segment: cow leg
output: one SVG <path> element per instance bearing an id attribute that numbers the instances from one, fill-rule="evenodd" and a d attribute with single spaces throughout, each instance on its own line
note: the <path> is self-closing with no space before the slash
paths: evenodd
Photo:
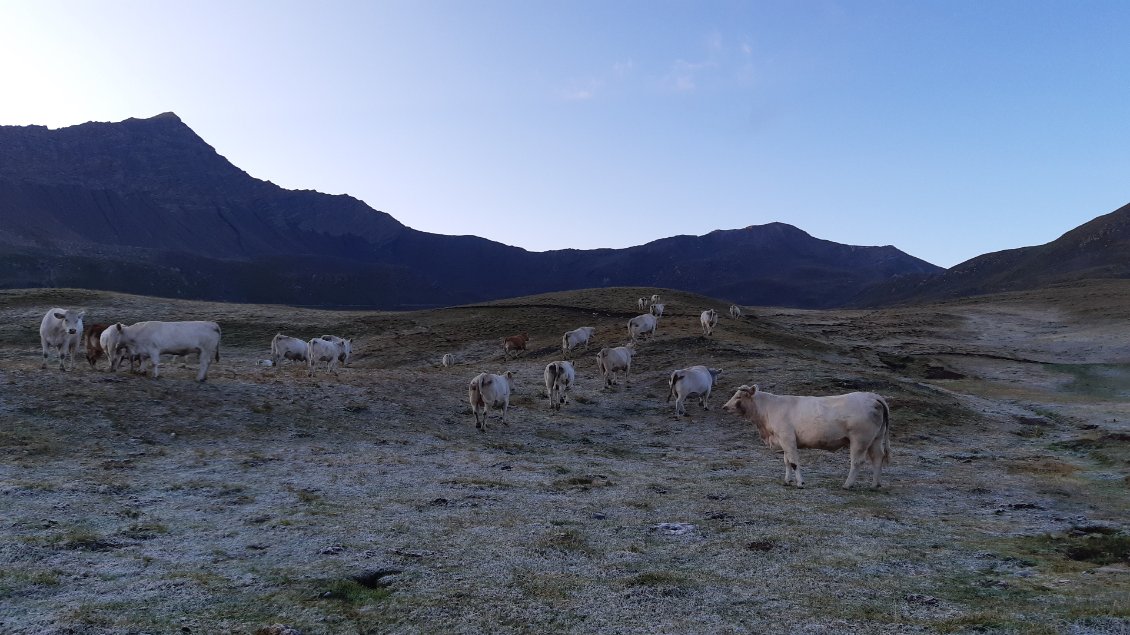
<path id="1" fill-rule="evenodd" d="M 65 371 L 64 356 L 65 356 L 63 343 L 56 346 L 56 350 L 58 357 L 59 366 L 60 370 Z"/>
<path id="2" fill-rule="evenodd" d="M 868 451 L 868 456 L 872 464 L 873 475 L 872 480 L 872 487 L 877 489 L 881 486 L 880 479 L 882 467 L 882 459 L 883 455 L 882 442 L 881 438 L 873 442 Z"/>
<path id="3" fill-rule="evenodd" d="M 206 379 L 207 372 L 212 359 L 212 355 L 207 353 L 202 349 L 199 350 L 199 368 L 197 378 L 197 382 L 204 382 Z"/>
<path id="4" fill-rule="evenodd" d="M 685 405 L 685 396 L 680 394 L 676 399 L 676 417 L 681 416 L 686 414 Z"/>
<path id="5" fill-rule="evenodd" d="M 794 441 L 783 446 L 786 469 L 785 484 L 789 483 L 790 472 L 794 477 L 797 488 L 805 486 L 799 467 L 799 455 Z"/>
<path id="6" fill-rule="evenodd" d="M 508 396 L 504 402 L 502 417 L 502 423 L 507 426 L 509 425 L 506 419 L 508 410 L 508 403 L 509 399 Z"/>
<path id="7" fill-rule="evenodd" d="M 152 378 L 155 379 L 159 377 L 160 354 L 155 352 L 150 352 L 150 362 L 152 369 Z"/>
<path id="8" fill-rule="evenodd" d="M 43 360 L 41 368 L 46 369 L 48 365 L 49 347 L 48 343 L 45 340 L 41 339 L 42 355 Z"/>
<path id="9" fill-rule="evenodd" d="M 704 410 L 710 410 L 710 409 L 707 403 L 707 399 L 709 395 L 709 393 L 707 393 L 700 398 L 700 403 Z"/>
<path id="10" fill-rule="evenodd" d="M 867 452 L 867 448 L 854 442 L 850 446 L 850 466 L 847 478 L 842 487 L 845 489 L 851 488 L 855 483 L 859 466 L 862 463 Z"/>

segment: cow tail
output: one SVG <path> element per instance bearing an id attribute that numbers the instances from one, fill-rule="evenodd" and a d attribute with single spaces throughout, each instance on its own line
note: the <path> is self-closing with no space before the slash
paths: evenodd
<path id="1" fill-rule="evenodd" d="M 214 361 L 219 363 L 220 359 L 220 352 L 219 354 L 220 347 L 220 338 L 218 337 L 217 342 L 217 346 L 214 355 Z M 218 336 L 223 335 L 222 334 L 221 330 L 218 324 L 214 326 Z"/>
<path id="2" fill-rule="evenodd" d="M 889 425 L 889 408 L 884 399 L 880 398 L 876 401 L 882 406 L 883 412 L 883 419 L 881 432 L 882 434 L 882 463 L 884 466 L 888 465 L 890 460 Z"/>
<path id="3" fill-rule="evenodd" d="M 671 399 L 675 392 L 675 386 L 679 379 L 682 377 L 679 375 L 680 371 L 674 371 L 671 375 L 669 382 L 669 391 L 666 402 L 669 403 Z"/>

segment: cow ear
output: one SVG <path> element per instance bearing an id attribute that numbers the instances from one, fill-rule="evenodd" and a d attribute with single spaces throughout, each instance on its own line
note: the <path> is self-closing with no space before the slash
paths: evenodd
<path id="1" fill-rule="evenodd" d="M 121 322 L 115 324 L 116 328 L 119 332 L 122 331 L 123 326 Z"/>
<path id="2" fill-rule="evenodd" d="M 505 376 L 509 379 L 513 379 L 515 375 L 515 371 L 506 371 Z"/>
<path id="3" fill-rule="evenodd" d="M 759 391 L 759 386 L 755 384 L 754 384 L 751 389 L 749 393 L 754 394 Z"/>
<path id="4" fill-rule="evenodd" d="M 85 315 L 85 310 L 81 310 L 78 316 L 78 319 L 82 319 Z"/>
<path id="5" fill-rule="evenodd" d="M 56 312 L 55 314 L 54 312 L 54 317 L 61 320 L 65 319 L 65 314 Z"/>

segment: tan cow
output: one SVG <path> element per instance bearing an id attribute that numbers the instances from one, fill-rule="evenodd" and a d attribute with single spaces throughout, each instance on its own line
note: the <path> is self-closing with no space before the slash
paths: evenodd
<path id="1" fill-rule="evenodd" d="M 803 487 L 804 482 L 799 469 L 798 447 L 833 451 L 848 446 L 850 454 L 850 469 L 843 487 L 850 488 L 855 482 L 858 469 L 866 456 L 871 460 L 873 472 L 872 487 L 879 488 L 881 468 L 889 462 L 889 408 L 884 398 L 874 393 L 856 392 L 843 395 L 822 397 L 777 395 L 759 390 L 756 385 L 752 387 L 742 385 L 724 406 L 725 410 L 748 419 L 755 424 L 762 439 L 768 447 L 784 450 L 786 486 L 795 470 L 796 487 Z"/>
<path id="2" fill-rule="evenodd" d="M 717 325 L 718 321 L 718 312 L 712 308 L 701 313 L 700 320 L 704 336 L 710 336 Z"/>
<path id="3" fill-rule="evenodd" d="M 623 370 L 625 374 L 625 385 L 627 385 L 632 358 L 636 351 L 633 344 L 625 346 L 610 348 L 602 348 L 597 355 L 597 368 L 604 378 L 606 387 L 613 385 L 613 376 L 615 372 Z"/>

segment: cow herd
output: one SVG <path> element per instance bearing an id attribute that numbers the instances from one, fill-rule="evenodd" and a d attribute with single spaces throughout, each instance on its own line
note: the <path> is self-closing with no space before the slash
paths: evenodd
<path id="1" fill-rule="evenodd" d="M 855 392 L 844 395 L 823 397 L 776 395 L 743 384 L 723 407 L 726 411 L 748 420 L 755 425 L 764 444 L 783 451 L 786 485 L 805 486 L 800 470 L 798 448 L 833 450 L 849 447 L 850 469 L 843 488 L 853 487 L 860 467 L 866 458 L 872 464 L 872 487 L 879 487 L 882 467 L 889 463 L 889 408 L 885 399 L 875 393 Z M 606 388 L 616 384 L 615 375 L 622 372 L 626 386 L 639 339 L 656 335 L 659 320 L 666 307 L 654 294 L 651 299 L 639 298 L 636 307 L 650 310 L 627 321 L 629 343 L 623 346 L 601 348 L 595 358 Z M 506 426 L 510 397 L 514 387 L 514 372 L 508 371 L 501 375 L 482 372 L 473 378 L 468 387 L 468 397 L 479 431 L 484 433 L 490 409 L 502 409 L 501 423 Z M 673 371 L 669 377 L 667 403 L 674 397 L 676 417 L 686 415 L 686 400 L 697 398 L 701 407 L 709 411 L 708 400 L 723 370 L 700 365 Z M 552 361 L 544 369 L 544 382 L 551 409 L 560 411 L 575 380 L 576 372 L 571 360 Z M 596 331 L 595 327 L 585 326 L 565 333 L 562 337 L 562 355 L 583 344 L 586 350 Z M 700 312 L 700 323 L 704 337 L 711 336 L 718 324 L 719 312 L 711 308 Z M 502 339 L 505 356 L 524 349 L 530 337 L 524 333 Z M 740 306 L 730 305 L 728 314 L 736 320 L 743 315 Z M 443 357 L 443 367 L 452 366 L 454 358 L 449 353 Z"/>
<path id="2" fill-rule="evenodd" d="M 859 467 L 866 458 L 872 464 L 872 487 L 879 487 L 881 468 L 889 462 L 889 409 L 885 400 L 877 394 L 861 392 L 825 397 L 775 395 L 743 384 L 722 408 L 753 423 L 766 445 L 784 452 L 785 483 L 803 487 L 797 450 L 803 448 L 834 450 L 849 447 L 850 469 L 844 488 L 854 485 Z M 113 372 L 126 360 L 143 371 L 147 361 L 154 379 L 159 377 L 160 355 L 199 355 L 198 381 L 204 381 L 211 363 L 219 360 L 220 325 L 209 321 L 146 321 L 133 324 L 94 324 L 84 330 L 85 311 L 54 308 L 45 313 L 40 326 L 43 368 L 47 367 L 50 350 L 55 349 L 62 371 L 68 358 L 72 369 L 80 341 L 85 343 L 87 360 L 93 368 L 104 353 Z M 277 333 L 270 343 L 271 359 L 261 363 L 278 368 L 285 360 L 304 364 L 310 377 L 322 362 L 330 372 L 350 361 L 353 340 L 331 335 L 305 340 Z M 617 373 L 621 373 L 626 387 L 639 340 L 654 336 L 666 307 L 655 294 L 650 299 L 638 298 L 637 307 L 649 310 L 627 322 L 629 341 L 625 346 L 602 347 L 596 355 L 597 367 L 606 388 L 615 385 Z M 468 397 L 479 431 L 484 433 L 489 410 L 501 409 L 501 423 L 508 425 L 507 417 L 515 374 L 509 370 L 503 374 L 478 373 L 468 385 Z M 667 400 L 675 399 L 675 416 L 686 415 L 686 400 L 697 398 L 702 408 L 709 410 L 708 400 L 723 370 L 697 365 L 671 372 Z M 577 374 L 572 361 L 551 361 L 544 369 L 544 382 L 551 409 L 560 410 L 566 403 Z M 582 346 L 587 350 L 596 333 L 595 327 L 585 326 L 562 334 L 563 356 Z M 527 332 L 502 339 L 504 357 L 524 351 L 530 339 Z M 699 315 L 704 338 L 712 335 L 718 324 L 719 312 L 711 307 Z M 728 314 L 736 319 L 743 315 L 740 307 L 731 304 Z M 454 356 L 446 353 L 441 361 L 444 367 L 454 366 Z"/>

